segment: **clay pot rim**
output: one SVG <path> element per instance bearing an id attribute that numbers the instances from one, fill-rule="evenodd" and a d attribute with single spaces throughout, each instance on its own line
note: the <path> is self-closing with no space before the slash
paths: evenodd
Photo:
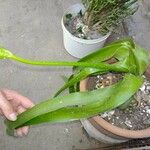
<path id="1" fill-rule="evenodd" d="M 102 118 L 100 116 L 96 116 L 91 118 L 100 126 L 107 131 L 111 132 L 111 133 L 122 137 L 134 139 L 141 138 L 146 138 L 150 137 L 150 128 L 145 129 L 141 130 L 132 130 L 132 131 L 127 129 L 123 129 L 119 127 L 113 125 L 106 121 Z M 89 78 L 86 79 L 81 81 L 80 84 L 80 91 L 85 91 L 87 90 L 86 86 L 87 88 L 87 83 Z"/>

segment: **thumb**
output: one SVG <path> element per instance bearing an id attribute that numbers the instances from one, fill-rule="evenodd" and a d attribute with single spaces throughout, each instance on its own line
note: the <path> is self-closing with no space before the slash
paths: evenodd
<path id="1" fill-rule="evenodd" d="M 8 100 L 6 98 L 2 92 L 0 92 L 0 108 L 5 117 L 9 120 L 14 121 L 18 118 L 17 117 L 15 111 L 14 111 L 12 106 Z"/>

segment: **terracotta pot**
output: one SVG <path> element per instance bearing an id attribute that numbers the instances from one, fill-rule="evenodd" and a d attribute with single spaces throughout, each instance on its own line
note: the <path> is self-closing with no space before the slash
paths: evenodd
<path id="1" fill-rule="evenodd" d="M 143 130 L 139 130 L 133 131 L 134 130 L 123 129 L 119 127 L 113 125 L 106 121 L 102 118 L 100 116 L 96 116 L 86 120 L 88 119 L 82 119 L 81 122 L 88 134 L 92 137 L 100 141 L 107 143 L 120 143 L 125 142 L 131 139 L 145 138 L 150 137 L 150 128 L 148 128 Z M 86 91 L 87 89 L 87 84 L 89 79 L 87 79 L 80 82 L 80 91 Z M 150 71 L 150 66 L 149 69 L 147 72 L 148 75 L 150 75 L 149 73 Z"/>

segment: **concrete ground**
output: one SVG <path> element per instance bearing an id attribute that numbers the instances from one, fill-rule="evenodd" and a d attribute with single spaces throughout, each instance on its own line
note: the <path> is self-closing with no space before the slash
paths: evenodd
<path id="1" fill-rule="evenodd" d="M 72 61 L 77 59 L 70 56 L 64 49 L 62 39 L 62 31 L 60 21 L 64 11 L 69 6 L 80 1 L 78 0 L 12 0 L 0 0 L 0 45 L 9 49 L 14 53 L 20 56 L 32 59 L 47 60 L 65 60 Z M 24 138 L 19 138 L 9 137 L 5 132 L 5 127 L 3 123 L 3 119 L 0 119 L 0 150 L 58 150 L 87 149 L 92 149 L 101 146 L 102 144 L 86 136 L 82 129 L 80 122 L 76 122 L 59 124 L 46 124 L 32 127 L 28 136 Z M 40 68 L 23 65 L 10 61 L 4 60 L 0 62 L 0 88 L 7 88 L 15 90 L 28 97 L 36 103 L 38 103 L 52 96 L 58 88 L 62 86 L 63 82 L 60 76 L 63 75 L 71 75 L 71 69 L 67 68 Z M 139 44 L 150 50 L 150 2 L 145 0 L 143 5 L 141 4 L 138 12 L 133 18 L 128 20 L 127 24 L 128 34 L 134 37 Z"/>

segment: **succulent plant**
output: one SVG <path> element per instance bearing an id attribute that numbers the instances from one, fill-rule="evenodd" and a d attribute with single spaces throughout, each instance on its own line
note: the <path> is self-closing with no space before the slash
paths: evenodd
<path id="1" fill-rule="evenodd" d="M 104 35 L 111 31 L 113 31 L 116 26 L 120 23 L 127 17 L 134 14 L 137 10 L 138 8 L 137 1 L 139 0 L 82 0 L 82 2 L 84 5 L 86 9 L 85 13 L 83 15 L 83 19 L 85 24 L 88 25 L 89 28 L 93 30 L 99 30 L 100 33 Z"/>

